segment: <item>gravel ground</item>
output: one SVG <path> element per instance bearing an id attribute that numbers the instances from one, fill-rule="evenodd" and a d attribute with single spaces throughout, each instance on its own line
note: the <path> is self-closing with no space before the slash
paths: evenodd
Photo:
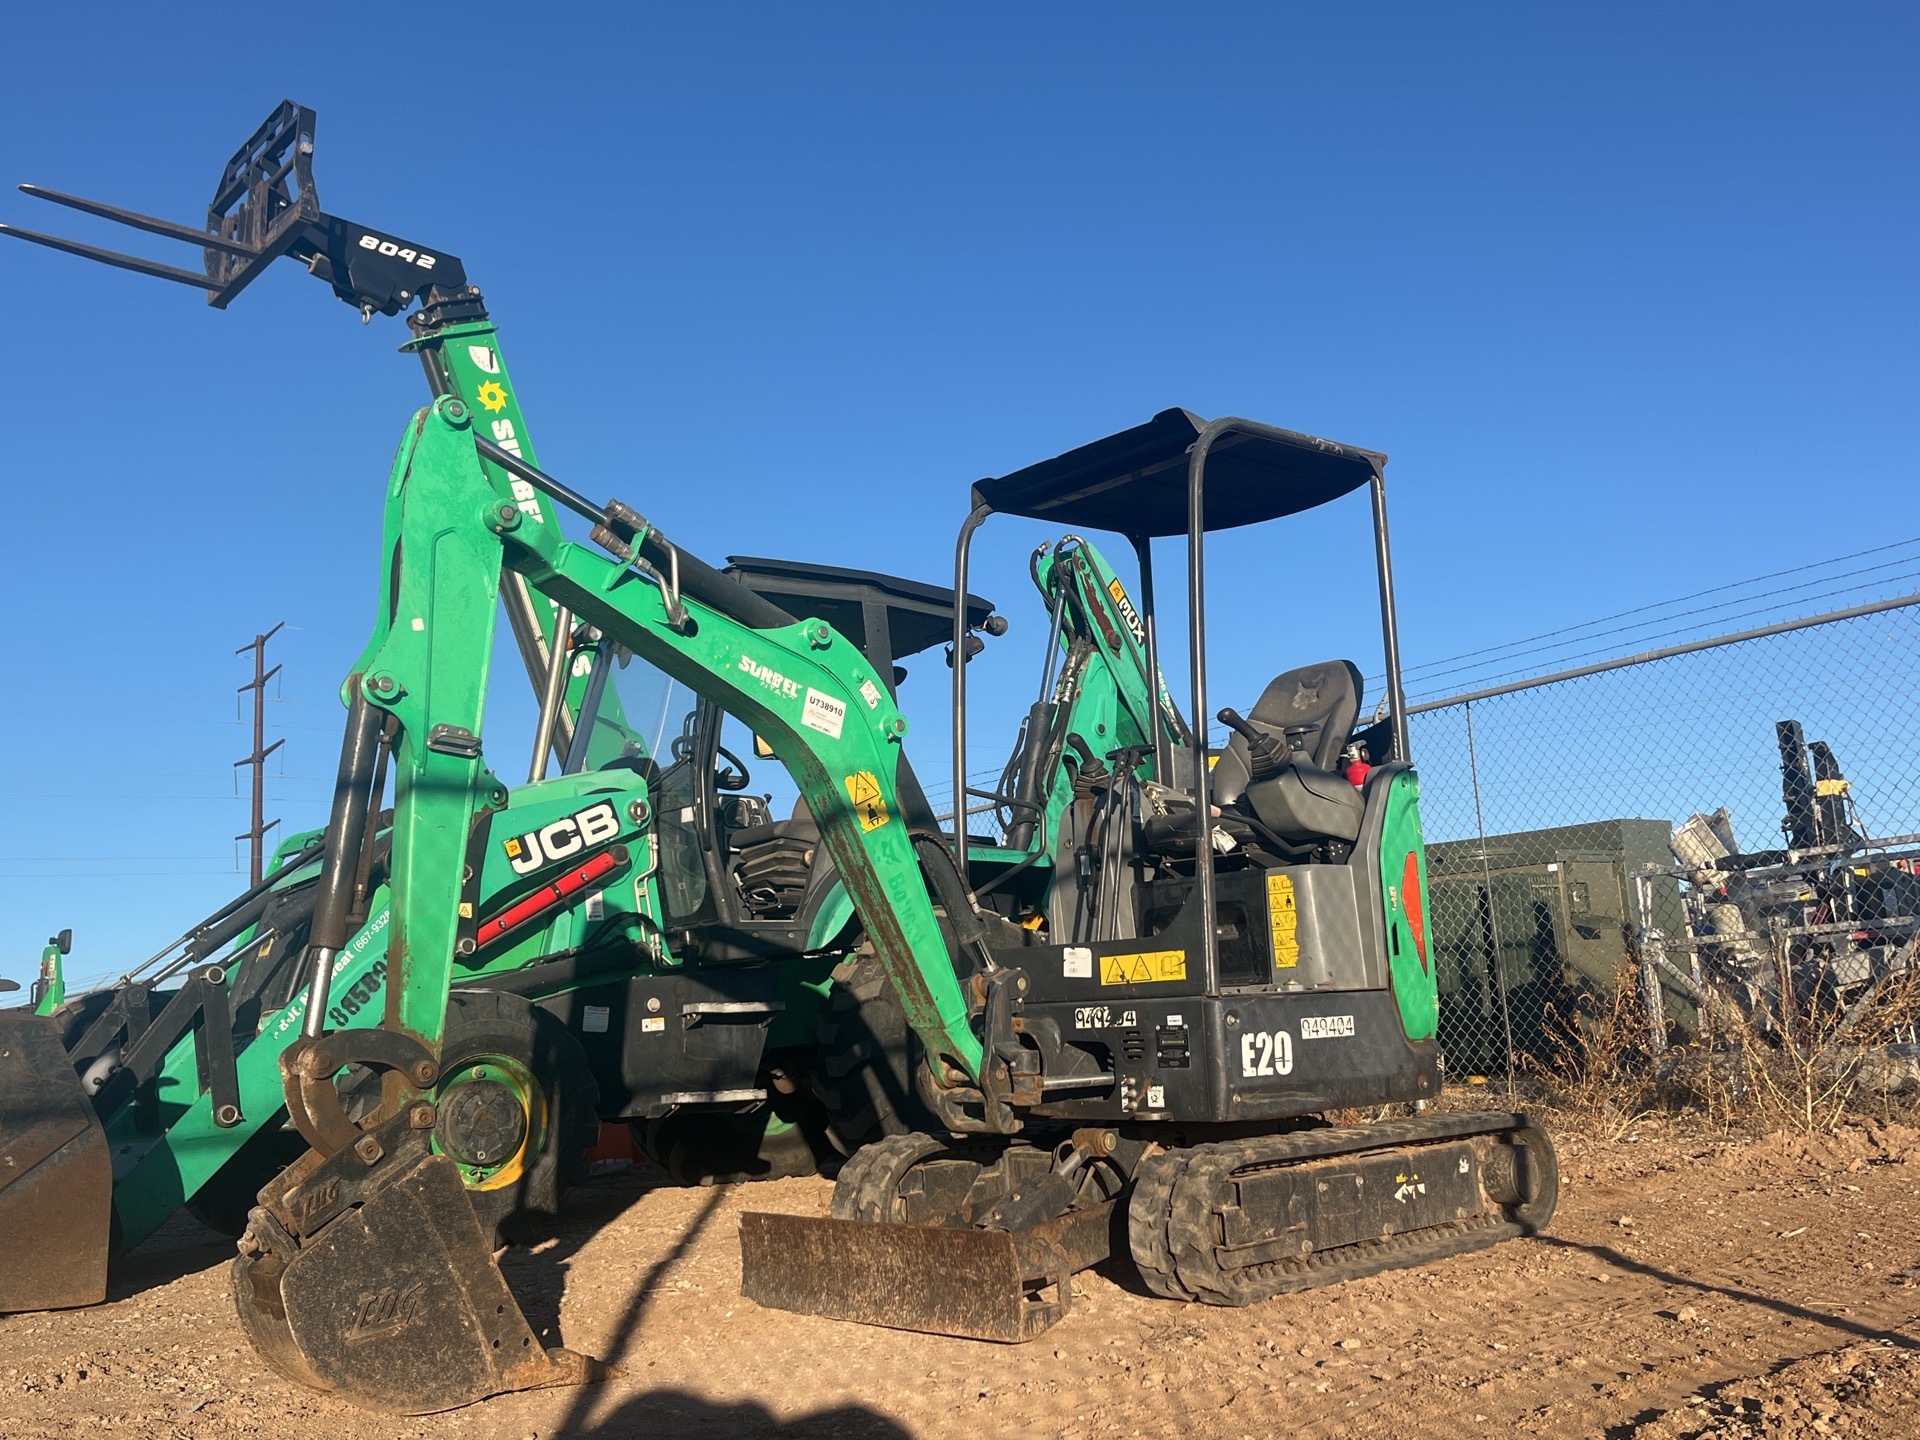
<path id="1" fill-rule="evenodd" d="M 1037 1342 L 1014 1348 L 874 1329 L 764 1311 L 740 1299 L 737 1216 L 743 1208 L 824 1214 L 831 1185 L 812 1179 L 700 1191 L 668 1187 L 644 1170 L 586 1186 L 554 1239 L 505 1256 L 506 1274 L 545 1338 L 613 1361 L 620 1376 L 598 1387 L 501 1397 L 452 1414 L 403 1421 L 368 1414 L 296 1389 L 262 1366 L 239 1332 L 225 1288 L 230 1243 L 180 1217 L 122 1266 L 108 1304 L 85 1311 L 0 1317 L 0 1432 L 12 1437 L 273 1435 L 279 1440 L 735 1436 L 970 1437 L 1002 1435 L 1262 1437 L 1276 1431 L 1334 1436 L 1603 1435 L 1613 1437 L 1909 1436 L 1920 1424 L 1920 1131 L 1876 1125 L 1825 1138 L 1728 1142 L 1655 1120 L 1610 1143 L 1557 1129 L 1566 1183 L 1550 1236 L 1236 1311 L 1152 1299 L 1120 1264 L 1078 1277 L 1073 1314 Z"/>

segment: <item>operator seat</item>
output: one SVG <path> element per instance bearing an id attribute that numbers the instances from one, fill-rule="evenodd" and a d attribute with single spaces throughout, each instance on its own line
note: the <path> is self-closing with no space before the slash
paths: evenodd
<path id="1" fill-rule="evenodd" d="M 1247 740 L 1236 733 L 1212 767 L 1211 795 L 1223 825 L 1238 838 L 1256 839 L 1262 829 L 1290 847 L 1329 841 L 1351 842 L 1358 837 L 1365 806 L 1363 795 L 1334 768 L 1350 740 L 1362 699 L 1363 678 L 1352 662 L 1337 660 L 1292 669 L 1270 681 L 1246 719 L 1257 729 L 1281 740 L 1289 756 L 1279 774 L 1251 782 Z M 1148 822 L 1148 842 L 1153 849 L 1190 850 L 1198 828 L 1190 806 Z"/>

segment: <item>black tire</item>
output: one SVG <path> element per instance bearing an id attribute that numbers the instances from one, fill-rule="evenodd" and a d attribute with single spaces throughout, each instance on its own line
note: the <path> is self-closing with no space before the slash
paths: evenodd
<path id="1" fill-rule="evenodd" d="M 188 1212 L 210 1229 L 236 1239 L 246 1230 L 248 1211 L 258 1203 L 258 1193 L 271 1180 L 308 1150 L 306 1142 L 298 1133 L 283 1127 L 284 1116 L 277 1116 L 248 1139 L 184 1205 Z"/>
<path id="2" fill-rule="evenodd" d="M 913 1079 L 921 1049 L 876 955 L 864 945 L 832 972 L 833 984 L 826 1011 L 818 1027 L 819 1059 L 811 1084 L 828 1115 L 833 1142 L 847 1155 L 885 1136 L 941 1128 L 919 1100 Z"/>
<path id="3" fill-rule="evenodd" d="M 588 1178 L 588 1152 L 599 1137 L 599 1087 L 584 1051 L 562 1023 L 521 997 L 494 991 L 454 991 L 447 999 L 447 1025 L 440 1041 L 440 1083 L 433 1094 L 439 1114 L 434 1125 L 434 1148 L 460 1165 L 479 1225 L 497 1244 L 536 1239 L 566 1199 L 566 1191 Z M 510 1179 L 474 1186 L 474 1170 L 462 1161 L 474 1159 L 474 1126 L 461 1123 L 466 1106 L 454 1098 L 476 1064 L 490 1056 L 511 1062 L 533 1081 L 528 1101 L 540 1109 L 538 1124 L 523 1104 L 517 1114 L 528 1133 L 538 1133 L 538 1143 L 512 1166 Z M 358 1121 L 380 1102 L 380 1076 L 356 1065 L 340 1083 L 340 1097 L 350 1120 Z M 494 1104 L 493 1119 L 509 1119 L 502 1104 Z M 496 1086 L 491 1100 L 504 1100 Z"/>
<path id="4" fill-rule="evenodd" d="M 560 1209 L 569 1188 L 587 1178 L 587 1153 L 598 1139 L 598 1087 L 581 1046 L 558 1019 L 516 995 L 477 989 L 452 992 L 443 1039 L 435 1147 L 458 1161 L 473 1158 L 475 1134 L 471 1120 L 475 1097 L 462 1102 L 456 1091 L 472 1087 L 470 1072 L 490 1056 L 510 1061 L 534 1082 L 518 1113 L 529 1137 L 518 1159 L 477 1188 L 469 1177 L 468 1194 L 484 1231 L 499 1243 L 534 1238 Z M 496 1107 L 512 1096 L 497 1084 L 479 1099 Z"/>

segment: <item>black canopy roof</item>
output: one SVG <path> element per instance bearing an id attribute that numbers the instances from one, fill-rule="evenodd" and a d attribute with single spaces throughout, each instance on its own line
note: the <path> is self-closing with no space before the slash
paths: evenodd
<path id="1" fill-rule="evenodd" d="M 1208 422 L 1181 408 L 1160 411 L 1150 421 L 998 478 L 981 480 L 974 487 L 974 503 L 986 502 L 996 511 L 1039 519 L 1072 528 L 1102 529 L 1130 536 L 1175 536 L 1187 532 L 1187 452 Z M 1287 430 L 1262 435 L 1228 434 L 1216 440 L 1209 451 L 1205 483 L 1205 521 L 1209 532 L 1249 525 L 1311 509 L 1355 490 L 1383 469 L 1387 456 Z"/>
<path id="2" fill-rule="evenodd" d="M 797 618 L 817 617 L 860 646 L 876 664 L 881 661 L 869 644 L 868 607 L 873 606 L 877 620 L 883 607 L 889 661 L 898 661 L 953 637 L 953 590 L 878 572 L 754 557 L 728 556 L 728 571 L 747 587 Z M 987 599 L 968 594 L 968 625 L 982 624 L 995 608 Z"/>

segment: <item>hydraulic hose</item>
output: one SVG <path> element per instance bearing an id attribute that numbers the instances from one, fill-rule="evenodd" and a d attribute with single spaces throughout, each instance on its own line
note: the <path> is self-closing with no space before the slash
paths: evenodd
<path id="1" fill-rule="evenodd" d="M 385 713 L 364 698 L 357 673 L 351 681 L 352 696 L 327 829 L 308 947 L 309 985 L 302 1034 L 310 1039 L 322 1035 L 333 961 L 349 939 L 349 925 L 371 800 L 371 788 L 379 751 L 379 737 Z"/>

